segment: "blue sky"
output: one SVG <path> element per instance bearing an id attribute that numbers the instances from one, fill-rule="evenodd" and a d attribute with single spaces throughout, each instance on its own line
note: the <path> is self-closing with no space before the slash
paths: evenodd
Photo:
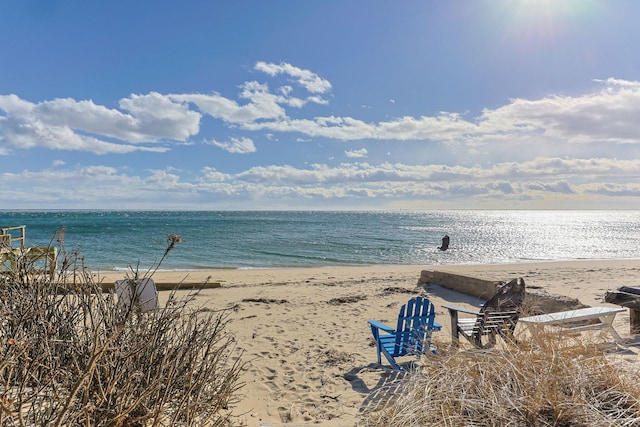
<path id="1" fill-rule="evenodd" d="M 0 0 L 0 209 L 583 209 L 640 208 L 640 57 L 638 53 L 640 2 L 629 0 L 574 0 L 346 1 L 342 0 L 268 1 L 155 1 Z"/>

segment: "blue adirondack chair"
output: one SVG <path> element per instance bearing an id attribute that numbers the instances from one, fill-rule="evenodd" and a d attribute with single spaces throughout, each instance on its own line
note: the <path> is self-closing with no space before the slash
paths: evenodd
<path id="1" fill-rule="evenodd" d="M 418 296 L 410 299 L 406 304 L 401 307 L 395 329 L 375 320 L 368 320 L 376 343 L 378 365 L 381 364 L 381 354 L 383 354 L 395 370 L 405 370 L 396 362 L 395 357 L 414 355 L 418 357 L 427 351 L 431 351 L 430 347 L 432 331 L 439 331 L 443 327 L 435 321 L 435 309 L 433 304 L 426 298 Z"/>

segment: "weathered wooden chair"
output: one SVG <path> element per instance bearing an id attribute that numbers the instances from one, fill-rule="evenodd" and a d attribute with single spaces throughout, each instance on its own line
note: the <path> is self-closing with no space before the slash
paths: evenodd
<path id="1" fill-rule="evenodd" d="M 513 340 L 513 333 L 519 317 L 525 294 L 525 281 L 521 278 L 517 278 L 500 287 L 483 305 L 479 310 L 469 310 L 461 307 L 448 305 L 442 306 L 449 311 L 451 322 L 452 340 L 454 345 L 459 345 L 459 336 L 461 335 L 471 343 L 478 348 L 490 348 L 496 344 L 496 337 L 500 336 L 507 341 Z M 474 316 L 461 318 L 458 313 L 465 313 Z"/>
<path id="2" fill-rule="evenodd" d="M 375 320 L 369 320 L 373 336 L 376 343 L 377 361 L 381 365 L 381 354 L 383 354 L 393 368 L 399 370 L 405 370 L 396 362 L 397 357 L 414 355 L 418 357 L 431 349 L 431 332 L 440 330 L 442 326 L 435 321 L 435 309 L 433 304 L 426 298 L 418 296 L 410 299 L 406 304 L 401 307 L 395 329 Z"/>
<path id="3" fill-rule="evenodd" d="M 607 291 L 605 295 L 605 301 L 614 304 L 629 308 L 630 326 L 630 334 L 640 334 L 640 287 L 623 286 L 613 291 Z"/>

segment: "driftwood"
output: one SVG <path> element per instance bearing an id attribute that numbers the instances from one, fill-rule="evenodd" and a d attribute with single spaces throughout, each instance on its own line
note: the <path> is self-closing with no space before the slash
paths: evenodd
<path id="1" fill-rule="evenodd" d="M 173 290 L 178 289 L 182 290 L 195 289 L 203 289 L 218 288 L 223 286 L 220 282 L 201 282 L 197 283 L 183 282 L 156 282 L 156 287 L 158 291 Z M 102 287 L 103 291 L 107 291 L 115 289 L 114 283 L 110 282 L 103 282 Z"/>
<path id="2" fill-rule="evenodd" d="M 438 285 L 446 288 L 484 299 L 489 299 L 504 282 L 498 281 L 492 281 L 440 271 L 434 271 L 422 270 L 418 285 L 421 286 L 432 284 Z"/>

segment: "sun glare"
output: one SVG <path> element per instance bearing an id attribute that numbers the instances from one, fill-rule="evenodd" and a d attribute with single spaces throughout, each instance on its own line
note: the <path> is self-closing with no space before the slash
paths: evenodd
<path id="1" fill-rule="evenodd" d="M 529 43 L 554 43 L 559 41 L 570 32 L 582 26 L 587 25 L 591 17 L 595 14 L 596 4 L 595 0 L 522 0 L 510 2 L 503 12 L 503 17 L 508 35 L 513 41 Z"/>

